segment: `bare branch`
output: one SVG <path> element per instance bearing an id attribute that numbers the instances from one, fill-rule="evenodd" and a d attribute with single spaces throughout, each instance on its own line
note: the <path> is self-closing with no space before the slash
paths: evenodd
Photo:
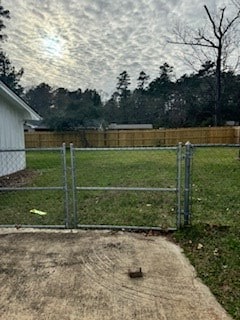
<path id="1" fill-rule="evenodd" d="M 219 35 L 217 34 L 217 30 L 215 22 L 212 17 L 206 5 L 204 5 L 204 7 L 209 19 L 212 24 L 213 29 L 215 37 L 218 39 L 219 39 Z"/>
<path id="2" fill-rule="evenodd" d="M 202 58 L 209 61 L 209 54 L 213 57 L 214 61 L 219 59 L 223 67 L 227 65 L 227 61 L 229 57 L 235 55 L 234 52 L 238 46 L 238 39 L 236 43 L 238 33 L 236 21 L 240 18 L 240 7 L 237 8 L 237 13 L 233 18 L 229 19 L 226 16 L 226 7 L 219 9 L 219 16 L 217 21 L 214 17 L 210 12 L 206 4 L 204 7 L 209 21 L 211 22 L 210 31 L 212 28 L 212 35 L 207 33 L 204 29 L 200 28 L 197 30 L 192 29 L 179 23 L 180 24 L 175 25 L 174 33 L 177 37 L 173 40 L 168 40 L 168 43 L 179 45 L 185 45 L 192 48 L 195 53 L 190 59 L 197 57 L 198 61 L 202 61 Z M 208 49 L 208 48 L 212 50 L 212 54 Z M 237 0 L 230 0 L 235 1 Z"/>
<path id="3" fill-rule="evenodd" d="M 216 18 L 211 14 L 207 6 L 203 5 L 211 25 L 210 33 L 206 33 L 204 30 L 198 29 L 197 31 L 185 28 L 179 29 L 175 33 L 177 36 L 176 41 L 169 41 L 169 43 L 189 46 L 193 49 L 193 54 L 187 62 L 193 65 L 192 58 L 197 57 L 200 62 L 202 57 L 198 57 L 199 53 L 203 57 L 208 58 L 204 61 L 209 61 L 209 52 L 206 48 L 214 49 L 211 54 L 214 53 L 215 57 L 214 62 L 215 60 L 215 75 L 216 79 L 215 86 L 215 94 L 214 119 L 215 126 L 221 120 L 221 116 L 222 100 L 221 102 L 222 89 L 221 82 L 222 72 L 227 66 L 227 58 L 234 55 L 234 52 L 237 47 L 233 40 L 237 34 L 237 29 L 233 26 L 239 18 L 240 20 L 240 6 L 237 6 L 236 0 L 232 0 L 237 7 L 237 13 L 233 18 L 229 19 L 225 17 L 225 13 L 226 7 L 220 10 L 220 15 Z"/>
<path id="4" fill-rule="evenodd" d="M 218 27 L 220 37 L 222 37 L 223 33 L 222 35 L 222 26 L 224 15 L 224 13 L 226 8 L 225 6 L 222 10 L 221 8 L 222 13 L 221 14 L 219 25 L 219 29 Z"/>
<path id="5" fill-rule="evenodd" d="M 232 3 L 239 9 L 240 9 L 240 4 L 238 0 L 231 0 Z"/>
<path id="6" fill-rule="evenodd" d="M 168 43 L 173 44 L 184 45 L 195 46 L 199 46 L 204 47 L 213 48 L 213 45 L 204 44 L 199 42 L 186 42 L 170 41 L 168 39 Z M 218 47 L 214 45 L 214 48 L 216 48 Z"/>
<path id="7" fill-rule="evenodd" d="M 225 30 L 224 30 L 222 35 L 225 35 L 229 29 L 234 23 L 236 20 L 240 18 L 240 8 L 237 14 L 228 24 Z"/>
<path id="8" fill-rule="evenodd" d="M 199 32 L 199 38 L 196 38 L 194 39 L 199 41 L 199 44 L 199 45 L 204 46 L 204 44 L 200 42 L 202 40 L 203 40 L 211 45 L 210 46 L 210 47 L 217 48 L 217 44 L 216 46 L 213 41 L 205 37 L 203 33 L 201 33 L 200 29 Z"/>

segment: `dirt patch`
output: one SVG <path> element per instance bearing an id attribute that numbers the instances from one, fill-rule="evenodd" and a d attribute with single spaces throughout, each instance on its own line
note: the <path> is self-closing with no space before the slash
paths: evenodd
<path id="1" fill-rule="evenodd" d="M 156 237 L 119 232 L 100 231 L 54 232 L 27 232 L 23 229 L 12 231 L 2 229 L 0 236 L 1 263 L 0 270 L 0 319 L 21 320 L 25 319 L 40 320 L 46 319 L 81 320 L 95 319 L 110 320 L 130 319 L 173 320 L 224 320 L 231 319 L 217 302 L 208 289 L 196 276 L 194 269 L 182 253 L 179 247 L 160 236 Z M 128 273 L 141 269 L 142 277 L 131 278 Z"/>
<path id="2" fill-rule="evenodd" d="M 28 185 L 38 174 L 36 171 L 27 169 L 23 169 L 25 170 L 22 170 L 12 174 L 0 177 L 0 188 L 22 187 Z"/>

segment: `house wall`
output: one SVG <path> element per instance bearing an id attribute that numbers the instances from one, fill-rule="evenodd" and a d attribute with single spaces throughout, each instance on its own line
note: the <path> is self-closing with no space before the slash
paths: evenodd
<path id="1" fill-rule="evenodd" d="M 0 149 L 21 149 L 25 148 L 23 123 L 25 114 L 18 109 L 9 101 L 5 97 L 0 97 Z M 23 169 L 26 167 L 25 151 L 17 152 L 0 152 L 0 176 L 7 175 Z"/>

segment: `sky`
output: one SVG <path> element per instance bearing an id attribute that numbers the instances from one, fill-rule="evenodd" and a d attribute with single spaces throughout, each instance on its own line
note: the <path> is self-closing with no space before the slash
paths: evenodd
<path id="1" fill-rule="evenodd" d="M 226 5 L 228 10 L 234 10 L 231 6 L 231 0 L 125 0 L 2 0 L 1 2 L 4 8 L 10 10 L 11 20 L 5 20 L 6 27 L 5 32 L 8 36 L 8 41 L 2 44 L 3 48 L 16 68 L 24 67 L 24 75 L 21 83 L 26 87 L 34 86 L 44 82 L 53 87 L 63 87 L 70 90 L 81 89 L 95 89 L 105 97 L 111 94 L 116 88 L 117 78 L 122 71 L 126 70 L 131 78 L 131 88 L 135 87 L 139 74 L 143 69 L 150 77 L 150 81 L 157 77 L 159 73 L 159 66 L 166 62 L 174 67 L 176 77 L 192 71 L 183 59 L 187 51 L 186 47 L 168 43 L 168 39 L 173 36 L 172 27 L 177 23 L 186 24 L 196 29 L 200 26 L 207 27 L 208 23 L 203 6 L 205 3 L 212 13 L 216 13 L 219 6 Z"/>

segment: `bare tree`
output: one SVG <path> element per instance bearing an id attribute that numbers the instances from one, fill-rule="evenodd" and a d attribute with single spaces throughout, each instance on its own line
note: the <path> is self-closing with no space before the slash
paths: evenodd
<path id="1" fill-rule="evenodd" d="M 236 6 L 237 10 L 236 14 L 230 19 L 226 17 L 226 7 L 219 9 L 219 15 L 216 17 L 213 16 L 205 4 L 204 7 L 208 20 L 210 24 L 210 29 L 206 32 L 204 28 L 200 28 L 194 31 L 186 27 L 184 28 L 176 27 L 173 31 L 176 37 L 176 41 L 169 41 L 169 43 L 181 45 L 185 45 L 190 46 L 196 52 L 195 48 L 200 48 L 201 53 L 206 60 L 209 60 L 209 51 L 206 49 L 210 49 L 214 50 L 215 55 L 216 81 L 216 93 L 215 104 L 214 125 L 217 125 L 221 123 L 221 98 L 222 90 L 221 81 L 222 69 L 226 62 L 227 56 L 231 53 L 232 49 L 233 40 L 233 36 L 236 30 L 237 23 L 240 19 L 240 8 L 235 4 L 234 0 L 232 0 Z"/>
<path id="2" fill-rule="evenodd" d="M 232 3 L 239 9 L 240 9 L 240 4 L 239 0 L 231 0 Z"/>

